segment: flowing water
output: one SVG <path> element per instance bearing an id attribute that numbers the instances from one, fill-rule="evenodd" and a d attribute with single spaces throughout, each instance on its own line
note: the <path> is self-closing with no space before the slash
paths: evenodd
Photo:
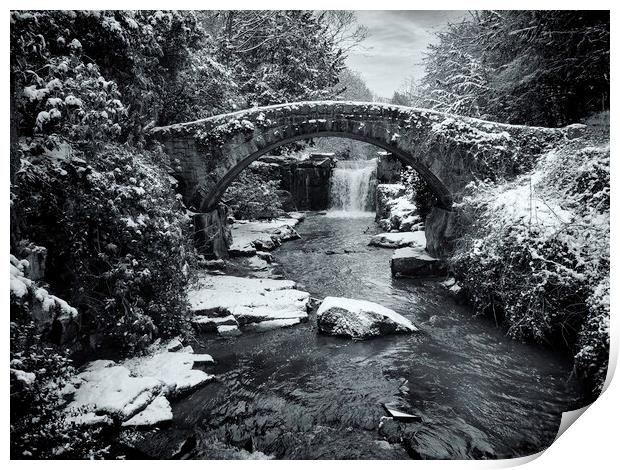
<path id="1" fill-rule="evenodd" d="M 523 456 L 543 449 L 554 440 L 562 412 L 579 406 L 580 390 L 572 378 L 569 359 L 541 348 L 511 341 L 490 321 L 473 317 L 470 309 L 456 304 L 434 280 L 418 281 L 391 278 L 389 260 L 392 250 L 366 246 L 376 228 L 372 217 L 342 218 L 311 215 L 297 227 L 303 239 L 286 243 L 275 252 L 280 276 L 297 281 L 316 298 L 332 295 L 369 300 L 393 309 L 412 320 L 421 330 L 419 334 L 386 336 L 365 341 L 355 341 L 318 334 L 314 313 L 307 324 L 264 333 L 245 333 L 240 338 L 224 339 L 203 335 L 194 346 L 197 351 L 211 353 L 218 363 L 206 369 L 217 375 L 217 380 L 174 405 L 175 429 L 190 429 L 200 437 L 193 458 L 227 458 L 266 454 L 281 458 L 495 458 Z M 420 417 L 422 422 L 403 424 L 388 422 L 380 427 L 385 404 Z"/>
<path id="2" fill-rule="evenodd" d="M 368 211 L 372 210 L 374 202 L 374 186 L 373 181 L 376 175 L 376 170 L 377 162 L 375 158 L 371 160 L 348 160 L 338 161 L 332 172 L 332 176 L 330 182 L 330 208 L 333 213 L 338 214 L 347 213 L 349 216 L 353 214 L 363 215 Z"/>

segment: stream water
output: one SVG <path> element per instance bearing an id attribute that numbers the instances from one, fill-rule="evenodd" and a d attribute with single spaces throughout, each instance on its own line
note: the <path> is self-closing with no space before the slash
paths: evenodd
<path id="1" fill-rule="evenodd" d="M 355 341 L 318 334 L 314 315 L 303 325 L 264 333 L 245 333 L 237 338 L 223 339 L 208 335 L 202 336 L 194 346 L 197 351 L 211 353 L 218 363 L 207 370 L 216 374 L 218 379 L 174 405 L 175 428 L 190 429 L 200 437 L 193 458 L 229 458 L 267 454 L 279 458 L 384 458 L 503 458 L 527 455 L 549 446 L 557 431 L 562 412 L 579 406 L 580 390 L 572 377 L 569 359 L 541 348 L 511 341 L 490 321 L 473 317 L 470 309 L 456 304 L 434 280 L 416 281 L 392 278 L 388 264 L 392 250 L 366 246 L 371 235 L 377 231 L 372 217 L 342 218 L 311 214 L 297 228 L 303 239 L 286 243 L 275 252 L 278 276 L 296 281 L 318 299 L 331 295 L 370 300 L 393 309 L 412 320 L 421 330 L 419 334 L 387 336 L 365 341 Z M 398 425 L 390 421 L 380 427 L 385 404 L 420 417 L 421 422 Z"/>

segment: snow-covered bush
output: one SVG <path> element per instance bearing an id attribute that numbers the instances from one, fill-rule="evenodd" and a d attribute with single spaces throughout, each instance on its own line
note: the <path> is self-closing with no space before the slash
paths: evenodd
<path id="1" fill-rule="evenodd" d="M 21 217 L 29 239 L 48 248 L 46 280 L 57 294 L 71 302 L 83 316 L 83 324 L 96 334 L 90 342 L 116 344 L 122 350 L 133 350 L 146 346 L 156 335 L 169 336 L 184 328 L 186 311 L 184 293 L 188 264 L 189 221 L 164 169 L 162 154 L 107 144 L 98 148 L 89 147 L 82 151 L 66 146 L 23 161 L 17 176 L 16 195 L 22 209 Z"/>
<path id="2" fill-rule="evenodd" d="M 122 132 L 123 138 L 139 139 L 142 128 L 149 123 L 157 120 L 162 109 L 170 119 L 170 105 L 177 97 L 174 92 L 175 84 L 185 85 L 187 97 L 196 92 L 195 100 L 208 109 L 210 100 L 217 104 L 221 103 L 221 96 L 206 96 L 197 88 L 187 88 L 192 84 L 178 81 L 180 71 L 185 69 L 192 55 L 204 45 L 205 35 L 194 13 L 185 11 L 119 10 L 89 11 L 62 10 L 58 11 L 15 11 L 11 13 L 11 34 L 12 78 L 15 91 L 25 90 L 26 102 L 17 103 L 17 111 L 24 116 L 23 127 L 47 131 L 44 127 L 62 122 L 70 111 L 73 125 L 79 116 L 86 137 L 111 121 L 115 136 Z M 114 125 L 126 110 L 126 121 L 120 130 Z M 59 101 L 46 102 L 48 97 L 56 98 L 55 90 L 63 100 L 63 107 L 58 107 Z M 28 106 L 29 100 L 38 105 L 35 115 L 32 106 Z"/>
<path id="3" fill-rule="evenodd" d="M 127 110 L 121 102 L 118 88 L 115 82 L 106 80 L 101 74 L 98 67 L 91 63 L 85 64 L 80 56 L 81 48 L 75 48 L 66 55 L 52 58 L 40 74 L 33 73 L 27 83 L 32 83 L 23 87 L 18 102 L 22 115 L 23 123 L 34 134 L 43 134 L 58 133 L 72 140 L 80 141 L 98 139 L 117 138 L 121 132 L 121 126 L 127 115 Z"/>
<path id="4" fill-rule="evenodd" d="M 10 412 L 11 416 L 10 437 L 10 445 L 11 459 L 101 458 L 109 452 L 101 438 L 104 432 L 101 426 L 81 426 L 67 421 L 63 411 L 64 403 L 61 391 L 75 371 L 65 353 L 56 346 L 46 343 L 38 332 L 38 326 L 30 320 L 30 313 L 12 302 L 10 336 Z"/>
<path id="5" fill-rule="evenodd" d="M 478 311 L 494 315 L 505 322 L 510 336 L 520 339 L 555 344 L 562 343 L 575 350 L 577 368 L 596 395 L 604 383 L 609 344 L 609 145 L 600 142 L 592 146 L 582 140 L 570 142 L 545 154 L 532 172 L 508 183 L 498 185 L 483 182 L 469 186 L 469 194 L 458 207 L 465 232 L 452 259 L 452 265 Z"/>
<path id="6" fill-rule="evenodd" d="M 277 193 L 278 187 L 278 183 L 252 171 L 246 170 L 229 186 L 224 194 L 223 199 L 229 206 L 233 212 L 235 218 L 250 220 L 257 219 L 274 218 L 283 215 L 282 203 Z"/>

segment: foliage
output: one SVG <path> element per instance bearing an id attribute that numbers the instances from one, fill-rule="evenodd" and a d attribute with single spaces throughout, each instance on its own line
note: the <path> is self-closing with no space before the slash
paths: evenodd
<path id="1" fill-rule="evenodd" d="M 576 140 L 548 152 L 531 173 L 507 184 L 478 183 L 470 187 L 470 196 L 465 197 L 460 207 L 464 233 L 451 263 L 477 310 L 492 315 L 506 323 L 510 337 L 554 344 L 564 344 L 575 351 L 577 370 L 586 380 L 594 394 L 600 393 L 604 381 L 609 349 L 609 144 Z"/>
<path id="2" fill-rule="evenodd" d="M 238 82 L 240 92 L 249 106 L 256 106 L 330 97 L 331 87 L 337 83 L 339 71 L 343 68 L 344 54 L 337 46 L 338 35 L 327 34 L 330 27 L 325 18 L 310 11 L 291 11 L 236 11 L 214 12 L 206 18 L 207 28 L 215 38 L 215 57 L 232 71 Z"/>
<path id="3" fill-rule="evenodd" d="M 246 170 L 227 188 L 223 198 L 232 210 L 235 218 L 248 220 L 266 218 L 274 218 L 283 214 L 282 205 L 277 193 L 278 183 L 268 179 L 252 171 Z"/>
<path id="4" fill-rule="evenodd" d="M 31 162 L 25 160 L 17 176 L 16 193 L 23 209 L 22 219 L 31 240 L 49 248 L 48 279 L 53 289 L 85 315 L 89 326 L 101 335 L 106 345 L 117 344 L 120 350 L 130 351 L 144 347 L 155 335 L 169 336 L 183 330 L 185 313 L 184 289 L 188 258 L 189 222 L 158 159 L 160 155 L 146 151 L 138 152 L 127 147 L 109 145 L 98 148 L 88 147 L 81 152 L 62 145 L 54 151 L 48 151 Z"/>
<path id="5" fill-rule="evenodd" d="M 68 422 L 62 411 L 63 402 L 60 392 L 67 383 L 74 371 L 65 353 L 53 345 L 43 343 L 35 325 L 30 319 L 29 312 L 23 307 L 12 303 L 10 336 L 11 362 L 10 406 L 11 416 L 11 458 L 19 459 L 30 458 L 42 459 L 57 458 L 103 458 L 109 449 L 101 445 L 102 428 L 98 426 L 86 427 Z"/>
<path id="6" fill-rule="evenodd" d="M 118 118 L 109 108 L 125 115 L 127 120 L 123 126 L 123 137 L 139 138 L 140 130 L 149 122 L 158 120 L 158 115 L 166 108 L 165 117 L 169 117 L 168 105 L 176 102 L 174 95 L 168 93 L 188 77 L 181 73 L 191 59 L 202 56 L 195 54 L 204 43 L 205 35 L 193 13 L 181 11 L 65 11 L 14 11 L 11 15 L 11 66 L 17 92 L 31 89 L 18 105 L 17 112 L 22 115 L 22 129 L 31 129 L 37 125 L 29 102 L 36 101 L 40 109 L 44 108 L 50 112 L 57 102 L 47 103 L 43 91 L 37 92 L 44 86 L 54 85 L 48 94 L 57 89 L 53 78 L 58 78 L 63 84 L 57 91 L 67 96 L 71 93 L 82 102 L 83 114 L 72 112 L 73 121 L 80 116 L 80 122 L 94 128 L 101 124 L 94 121 L 92 112 L 99 112 L 98 119 L 104 122 Z M 206 109 L 210 103 L 221 105 L 222 96 L 199 94 L 194 98 Z M 184 99 L 201 89 L 196 82 L 189 82 L 181 95 Z M 52 124 L 68 117 L 62 109 L 56 108 L 62 115 L 49 116 Z M 215 81 L 221 78 L 217 73 L 207 76 Z M 65 106 L 77 107 L 65 100 Z M 36 93 L 38 99 L 32 100 L 32 92 Z M 122 105 L 117 100 L 122 95 Z M 114 126 L 115 136 L 119 129 Z"/>
<path id="7" fill-rule="evenodd" d="M 405 185 L 407 194 L 415 205 L 418 216 L 424 221 L 433 207 L 437 202 L 436 197 L 427 182 L 412 167 L 408 166 L 401 171 L 401 182 Z"/>
<path id="8" fill-rule="evenodd" d="M 421 91 L 422 105 L 444 111 L 498 121 L 535 125 L 560 126 L 576 122 L 592 113 L 609 109 L 609 11 L 576 11 L 525 10 L 521 11 L 474 11 L 468 19 L 452 25 L 438 35 L 438 43 L 430 46 L 425 60 L 426 72 Z"/>
<path id="9" fill-rule="evenodd" d="M 341 70 L 338 79 L 338 83 L 335 88 L 338 100 L 353 101 L 358 101 L 369 102 L 373 100 L 373 93 L 368 87 L 362 76 L 357 72 L 346 67 Z"/>

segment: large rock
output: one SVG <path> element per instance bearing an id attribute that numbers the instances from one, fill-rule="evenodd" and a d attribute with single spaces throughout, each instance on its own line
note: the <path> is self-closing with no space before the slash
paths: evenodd
<path id="1" fill-rule="evenodd" d="M 171 421 L 173 417 L 172 409 L 168 400 L 163 396 L 158 396 L 143 410 L 122 424 L 123 427 L 139 427 L 152 426 L 166 422 Z"/>
<path id="2" fill-rule="evenodd" d="M 368 244 L 370 245 L 389 248 L 397 248 L 409 246 L 425 248 L 426 244 L 425 231 L 417 231 L 413 232 L 383 233 L 373 236 Z"/>
<path id="3" fill-rule="evenodd" d="M 408 247 L 396 249 L 391 259 L 391 270 L 393 275 L 403 275 L 421 277 L 441 275 L 443 271 L 442 264 L 440 260 L 431 256 L 421 247 Z"/>
<path id="4" fill-rule="evenodd" d="M 330 155 L 320 155 L 316 154 L 311 158 L 300 161 L 291 166 L 290 180 L 288 188 L 292 195 L 296 207 L 300 210 L 326 210 L 329 206 L 329 187 L 332 170 L 334 163 Z"/>
<path id="5" fill-rule="evenodd" d="M 214 379 L 214 376 L 201 370 L 193 369 L 195 355 L 191 352 L 183 350 L 177 352 L 159 351 L 149 355 L 129 359 L 123 362 L 123 366 L 130 370 L 133 375 L 145 377 L 152 377 L 160 381 L 163 387 L 163 392 L 166 396 L 175 397 L 191 391 Z M 203 355 L 199 355 L 201 362 L 205 362 Z"/>
<path id="6" fill-rule="evenodd" d="M 39 331 L 45 339 L 59 345 L 68 345 L 75 342 L 81 326 L 81 316 L 78 311 L 64 300 L 49 293 L 46 289 L 37 286 L 35 281 L 27 277 L 25 273 L 30 270 L 32 264 L 27 260 L 19 260 L 14 256 L 10 254 L 10 297 L 11 307 L 23 308 L 28 310 Z"/>
<path id="7" fill-rule="evenodd" d="M 327 297 L 322 302 L 317 312 L 317 324 L 320 331 L 331 335 L 351 337 L 357 339 L 364 339 L 385 334 L 396 333 L 410 333 L 418 330 L 413 323 L 401 315 L 392 310 L 375 303 L 367 301 L 337 297 Z"/>
<path id="8" fill-rule="evenodd" d="M 68 414 L 78 414 L 81 410 L 93 412 L 98 415 L 105 414 L 124 421 L 129 419 L 147 407 L 162 391 L 163 385 L 161 381 L 153 377 L 134 377 L 128 368 L 107 360 L 98 360 L 88 364 L 74 382 L 76 386 L 71 403 L 67 407 Z"/>

